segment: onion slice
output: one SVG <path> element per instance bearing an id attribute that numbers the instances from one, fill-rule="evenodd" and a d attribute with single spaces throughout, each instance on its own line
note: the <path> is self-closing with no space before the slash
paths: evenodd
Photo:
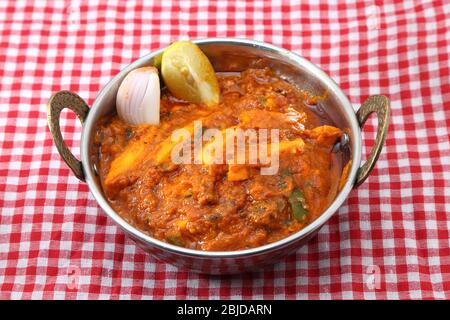
<path id="1" fill-rule="evenodd" d="M 147 124 L 158 125 L 160 121 L 160 83 L 157 69 L 153 67 L 142 67 L 132 71 L 125 77 L 120 86 L 117 93 L 116 100 L 117 113 L 122 120 L 132 125 Z"/>

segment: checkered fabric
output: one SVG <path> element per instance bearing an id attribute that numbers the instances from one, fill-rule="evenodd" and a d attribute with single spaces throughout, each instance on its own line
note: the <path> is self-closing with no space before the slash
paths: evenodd
<path id="1" fill-rule="evenodd" d="M 226 299 L 231 298 L 386 299 L 415 299 L 450 298 L 450 178 L 450 65 L 450 3 L 446 1 L 356 1 L 250 1 L 228 2 L 184 1 L 74 1 L 33 1 L 1 0 L 0 8 L 0 297 L 8 299 L 108 299 L 149 298 Z M 256 39 L 289 49 L 318 65 L 334 78 L 353 103 L 355 111 L 368 95 L 381 93 L 390 97 L 392 106 L 391 123 L 385 147 L 369 179 L 350 194 L 349 198 L 312 241 L 284 260 L 263 270 L 236 276 L 213 276 L 199 275 L 158 261 L 138 248 L 102 211 L 84 183 L 77 180 L 61 159 L 52 141 L 46 122 L 46 103 L 53 92 L 63 89 L 75 91 L 90 104 L 104 85 L 125 66 L 142 55 L 180 39 L 192 39 L 218 36 Z M 62 129 L 67 143 L 78 157 L 81 126 L 72 112 L 64 111 L 61 118 Z M 377 122 L 372 117 L 364 128 L 364 159 L 374 141 Z"/>

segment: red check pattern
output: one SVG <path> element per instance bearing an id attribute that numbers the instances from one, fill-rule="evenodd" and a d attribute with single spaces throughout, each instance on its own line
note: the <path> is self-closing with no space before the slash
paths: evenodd
<path id="1" fill-rule="evenodd" d="M 209 2 L 205 1 L 104 1 L 4 1 L 0 4 L 0 299 L 97 299 L 160 298 L 214 299 L 218 298 L 403 299 L 450 298 L 450 140 L 450 2 L 442 1 L 276 1 Z M 91 104 L 99 91 L 119 70 L 140 56 L 179 39 L 217 37 L 241 37 L 265 41 L 292 50 L 321 67 L 333 77 L 357 108 L 368 95 L 381 93 L 390 97 L 392 109 L 390 129 L 383 152 L 368 181 L 352 193 L 341 208 L 310 243 L 274 266 L 239 276 L 212 277 L 179 270 L 144 253 L 102 212 L 87 187 L 73 176 L 56 151 L 47 127 L 45 105 L 52 93 L 62 89 L 74 90 Z M 62 127 L 67 143 L 77 155 L 81 129 L 74 115 L 68 112 L 62 114 Z M 376 129 L 376 119 L 370 119 L 364 129 L 364 157 L 373 143 Z"/>

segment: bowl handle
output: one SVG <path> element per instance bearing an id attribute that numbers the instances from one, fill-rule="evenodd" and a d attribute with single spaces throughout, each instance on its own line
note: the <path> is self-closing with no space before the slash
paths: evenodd
<path id="1" fill-rule="evenodd" d="M 54 142 L 60 155 L 78 179 L 85 182 L 85 178 L 81 162 L 74 156 L 65 143 L 61 133 L 59 120 L 61 111 L 66 107 L 75 112 L 82 124 L 83 124 L 87 117 L 89 110 L 88 106 L 83 99 L 73 92 L 67 91 L 59 91 L 51 97 L 47 105 L 47 119 L 49 128 Z"/>
<path id="2" fill-rule="evenodd" d="M 369 175 L 373 168 L 378 158 L 384 144 L 389 123 L 390 105 L 389 99 L 387 97 L 380 95 L 375 95 L 367 98 L 356 113 L 359 125 L 362 129 L 366 121 L 371 114 L 375 112 L 377 114 L 378 122 L 378 128 L 375 143 L 367 160 L 357 171 L 354 187 L 357 187 L 363 183 Z"/>

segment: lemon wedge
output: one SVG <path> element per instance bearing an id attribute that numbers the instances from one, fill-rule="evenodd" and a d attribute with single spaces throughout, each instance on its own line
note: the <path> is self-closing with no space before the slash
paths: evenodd
<path id="1" fill-rule="evenodd" d="M 194 103 L 203 103 L 210 107 L 217 105 L 219 102 L 220 91 L 218 83 L 213 67 L 208 59 L 198 46 L 191 42 L 187 41 L 178 41 L 169 46 L 163 53 L 161 65 L 161 73 L 165 83 L 172 94 L 176 97 Z"/>

